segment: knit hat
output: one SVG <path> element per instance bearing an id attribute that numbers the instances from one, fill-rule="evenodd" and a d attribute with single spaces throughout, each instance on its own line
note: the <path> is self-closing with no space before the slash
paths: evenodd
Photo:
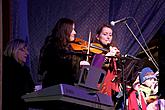
<path id="1" fill-rule="evenodd" d="M 144 67 L 146 68 L 143 68 L 139 76 L 140 82 L 141 84 L 145 81 L 149 79 L 153 79 L 152 78 L 156 79 L 156 76 L 153 74 L 146 74 L 149 73 L 154 73 L 152 69 L 148 67 Z"/>

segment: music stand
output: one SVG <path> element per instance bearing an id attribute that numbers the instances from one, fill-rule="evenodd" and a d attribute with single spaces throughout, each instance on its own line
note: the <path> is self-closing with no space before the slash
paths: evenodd
<path id="1" fill-rule="evenodd" d="M 101 84 L 103 81 L 105 77 L 106 73 L 103 69 L 98 68 L 94 66 L 83 66 L 81 69 L 79 80 L 77 85 L 81 87 L 87 88 L 88 90 L 99 91 L 98 84 Z"/>

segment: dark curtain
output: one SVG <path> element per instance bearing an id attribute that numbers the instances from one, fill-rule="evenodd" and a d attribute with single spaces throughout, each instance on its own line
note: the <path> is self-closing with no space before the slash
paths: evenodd
<path id="1" fill-rule="evenodd" d="M 144 38 L 147 43 L 151 40 L 165 20 L 165 0 L 38 0 L 12 0 L 12 16 L 13 26 L 12 24 L 13 36 L 14 38 L 19 36 L 29 41 L 30 47 L 30 62 L 31 72 L 35 82 L 37 81 L 38 58 L 40 49 L 43 44 L 44 40 L 47 35 L 51 33 L 51 30 L 55 24 L 58 19 L 62 17 L 66 17 L 76 20 L 76 25 L 77 37 L 82 37 L 87 40 L 90 30 L 92 33 L 92 37 L 95 37 L 95 33 L 96 29 L 100 24 L 105 23 L 109 23 L 113 20 L 117 20 L 126 17 L 133 17 L 136 21 L 141 31 Z M 130 54 L 136 56 L 138 52 L 142 50 L 142 49 L 129 31 L 125 24 L 121 23 L 122 24 L 117 24 L 114 28 L 114 36 L 113 41 L 120 49 L 122 54 Z M 127 19 L 127 23 L 144 47 L 144 42 L 135 23 L 133 19 Z M 130 66 L 128 70 L 130 70 Z"/>
<path id="2" fill-rule="evenodd" d="M 164 44 L 165 40 L 165 31 L 162 30 L 165 30 L 165 25 L 163 25 L 159 31 L 160 31 L 159 34 L 161 36 L 163 36 L 159 39 L 160 41 L 159 47 L 160 45 L 159 52 L 159 60 L 160 58 L 159 63 L 160 67 L 159 80 L 159 90 L 158 90 L 162 99 L 163 97 L 165 100 L 165 88 L 164 81 L 165 73 L 164 75 L 165 71 L 165 51 L 164 53 L 165 48 Z"/>

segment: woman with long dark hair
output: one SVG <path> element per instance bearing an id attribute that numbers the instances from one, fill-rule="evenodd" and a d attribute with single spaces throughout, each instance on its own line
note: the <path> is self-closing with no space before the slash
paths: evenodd
<path id="1" fill-rule="evenodd" d="M 40 52 L 39 67 L 39 71 L 38 73 L 43 76 L 42 83 L 43 88 L 50 86 L 51 86 L 62 83 L 73 85 L 74 85 L 75 82 L 77 82 L 79 75 L 79 71 L 81 56 L 74 54 L 73 55 L 73 50 L 70 45 L 70 42 L 74 42 L 76 33 L 75 28 L 75 24 L 73 20 L 66 18 L 62 18 L 58 20 L 55 26 L 52 31 L 51 35 L 46 37 L 45 42 Z"/>

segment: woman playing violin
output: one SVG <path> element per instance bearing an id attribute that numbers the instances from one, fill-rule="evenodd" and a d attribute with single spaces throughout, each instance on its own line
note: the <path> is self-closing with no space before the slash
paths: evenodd
<path id="1" fill-rule="evenodd" d="M 42 48 L 41 47 L 39 62 L 39 69 L 38 74 L 44 77 L 42 79 L 42 84 L 43 88 L 50 86 L 56 85 L 57 84 L 64 83 L 73 85 L 78 79 L 79 75 L 77 74 L 79 73 L 80 61 L 83 59 L 81 55 L 77 54 L 73 54 L 73 50 L 70 45 L 70 41 L 71 42 L 75 40 L 76 31 L 75 30 L 75 23 L 73 20 L 66 18 L 61 18 L 56 24 L 52 31 L 51 35 L 47 37 L 46 38 L 45 42 Z"/>
<path id="2" fill-rule="evenodd" d="M 120 54 L 120 52 L 118 48 L 117 47 L 113 47 L 111 43 L 113 38 L 112 33 L 113 33 L 112 28 L 110 25 L 105 24 L 101 26 L 97 29 L 96 38 L 96 42 L 102 45 L 103 48 L 109 50 L 107 51 L 102 51 L 104 52 L 100 54 L 96 54 L 94 57 L 91 65 L 96 66 L 105 70 L 106 70 L 107 74 L 104 79 L 103 84 L 99 85 L 100 91 L 101 92 L 106 94 L 110 96 L 114 95 L 112 94 L 112 90 L 113 91 L 119 92 L 119 87 L 118 83 L 114 81 L 116 77 L 117 73 L 117 67 L 116 60 L 115 56 Z"/>
<path id="3" fill-rule="evenodd" d="M 113 53 L 109 53 L 113 51 L 111 50 L 115 50 L 112 52 L 116 52 L 113 54 L 116 55 L 117 51 L 119 54 L 120 51 L 116 48 L 118 47 L 114 47 L 110 46 L 112 45 L 111 41 L 112 43 L 112 37 L 113 39 L 112 32 L 113 34 L 112 27 L 109 25 L 105 24 L 101 26 L 97 29 L 97 30 L 95 42 L 96 42 L 102 45 L 103 48 L 108 50 L 109 51 L 104 51 L 104 53 L 108 53 L 108 55 Z"/>

